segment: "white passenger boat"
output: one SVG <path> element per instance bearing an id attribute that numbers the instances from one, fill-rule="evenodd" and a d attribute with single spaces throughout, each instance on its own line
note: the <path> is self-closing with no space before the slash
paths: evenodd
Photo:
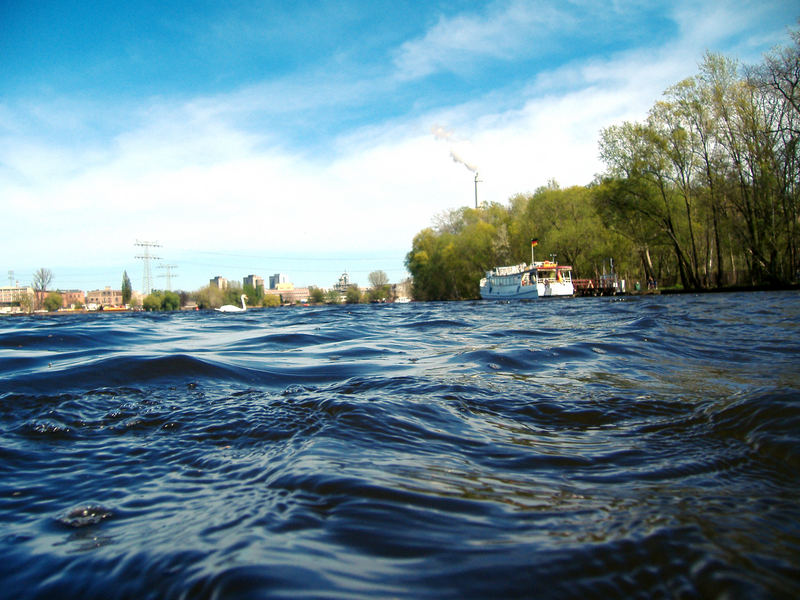
<path id="1" fill-rule="evenodd" d="M 535 299 L 542 297 L 555 297 L 572 296 L 574 292 L 571 270 L 573 267 L 545 261 L 535 262 L 531 265 L 524 263 L 517 265 L 497 267 L 487 272 L 485 277 L 480 280 L 480 292 L 482 298 L 500 300 Z"/>

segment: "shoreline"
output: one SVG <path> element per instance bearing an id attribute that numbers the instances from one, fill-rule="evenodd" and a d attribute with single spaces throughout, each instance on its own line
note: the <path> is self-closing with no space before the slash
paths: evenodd
<path id="1" fill-rule="evenodd" d="M 631 297 L 661 295 L 740 293 L 782 291 L 800 291 L 800 282 L 795 284 L 748 286 L 732 286 L 719 288 L 693 289 L 668 288 L 651 290 L 629 291 L 610 294 L 602 294 L 582 296 L 576 294 L 571 298 L 596 297 Z M 148 311 L 129 309 L 110 309 L 97 311 L 81 310 L 74 310 L 32 313 L 0 313 L 0 319 L 7 317 L 38 317 L 76 315 L 128 314 L 132 313 L 149 312 L 159 313 L 168 312 L 213 312 L 213 309 L 181 309 L 173 311 Z M 476 298 L 461 301 L 471 302 L 482 299 Z M 417 303 L 423 303 L 428 301 L 413 301 Z M 308 306 L 327 306 L 312 304 Z M 262 307 L 252 307 L 256 310 Z"/>

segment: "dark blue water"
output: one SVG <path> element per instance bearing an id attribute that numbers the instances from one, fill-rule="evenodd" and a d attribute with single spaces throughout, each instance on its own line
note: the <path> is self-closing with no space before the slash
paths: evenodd
<path id="1" fill-rule="evenodd" d="M 523 304 L 460 303 L 276 309 L 235 314 L 103 314 L 0 319 L 0 596 L 7 598 L 416 598 L 523 597 L 545 598 L 674 597 L 790 598 L 800 596 L 800 293 L 788 292 L 548 301 Z"/>

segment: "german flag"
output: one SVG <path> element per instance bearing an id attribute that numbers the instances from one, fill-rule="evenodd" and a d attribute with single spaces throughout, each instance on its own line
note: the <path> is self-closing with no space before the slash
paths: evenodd
<path id="1" fill-rule="evenodd" d="M 538 245 L 538 239 L 536 238 L 532 238 L 531 241 L 531 247 L 534 247 Z"/>

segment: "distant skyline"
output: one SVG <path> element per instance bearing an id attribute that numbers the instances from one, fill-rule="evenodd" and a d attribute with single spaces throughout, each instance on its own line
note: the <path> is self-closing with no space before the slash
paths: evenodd
<path id="1" fill-rule="evenodd" d="M 791 1 L 647 2 L 530 1 L 338 2 L 110 2 L 45 1 L 0 3 L 0 206 L 3 218 L 1 278 L 13 269 L 15 279 L 26 285 L 40 266 L 54 271 L 53 287 L 88 289 L 119 286 L 125 269 L 137 291 L 142 288 L 142 266 L 135 240 L 158 241 L 158 255 L 173 266 L 172 289 L 196 290 L 217 275 L 240 282 L 244 275 L 286 273 L 296 286 L 332 286 L 344 270 L 362 286 L 372 270 L 384 270 L 395 283 L 406 277 L 403 261 L 414 236 L 444 211 L 474 204 L 474 169 L 480 173 L 479 200 L 504 203 L 514 194 L 531 192 L 553 179 L 563 186 L 588 184 L 601 169 L 597 145 L 599 130 L 622 120 L 642 120 L 667 87 L 696 73 L 706 51 L 723 53 L 746 64 L 759 62 L 773 46 L 789 44 L 788 29 L 798 27 L 799 7 Z M 164 272 L 153 265 L 154 287 L 166 287 Z"/>

